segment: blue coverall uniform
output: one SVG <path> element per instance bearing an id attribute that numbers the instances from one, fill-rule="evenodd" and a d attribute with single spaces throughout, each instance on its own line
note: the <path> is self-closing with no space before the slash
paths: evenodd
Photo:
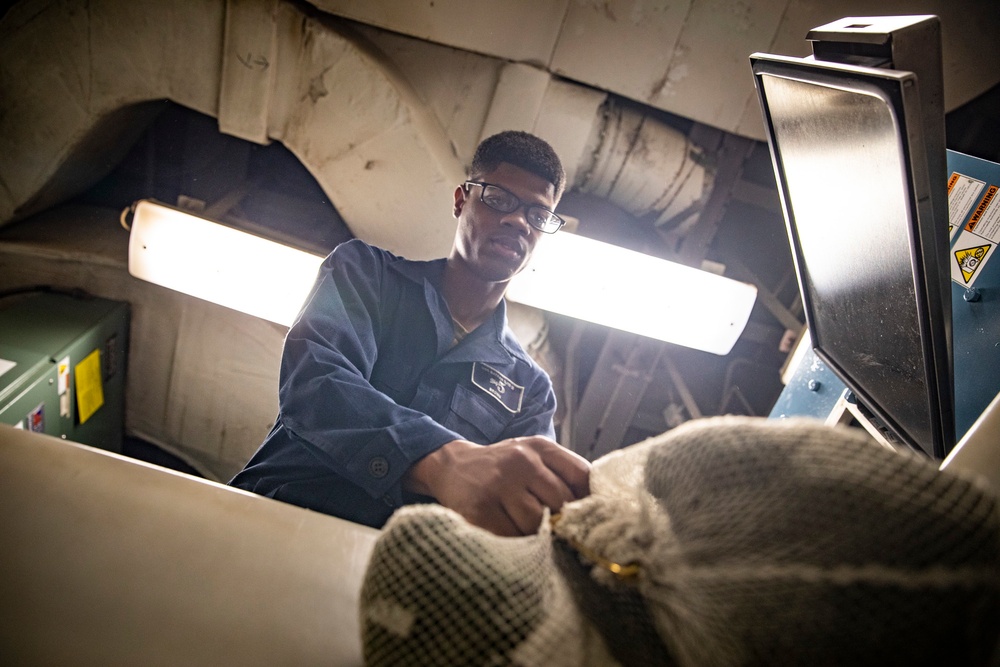
<path id="1" fill-rule="evenodd" d="M 407 260 L 354 239 L 337 247 L 325 261 L 302 311 L 286 336 L 280 371 L 278 417 L 270 433 L 245 467 L 229 484 L 239 488 L 374 527 L 381 527 L 396 508 L 407 503 L 429 500 L 402 490 L 401 479 L 412 464 L 451 440 L 462 439 L 485 445 L 516 436 L 539 435 L 554 437 L 555 396 L 548 376 L 524 351 L 507 326 L 504 301 L 493 316 L 455 345 L 455 328 L 440 287 L 446 259 L 423 262 Z"/>

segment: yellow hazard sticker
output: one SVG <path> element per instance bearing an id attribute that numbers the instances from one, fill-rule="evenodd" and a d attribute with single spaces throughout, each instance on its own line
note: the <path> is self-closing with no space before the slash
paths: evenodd
<path id="1" fill-rule="evenodd" d="M 985 186 L 985 182 L 957 172 L 953 172 L 948 181 L 949 225 L 949 238 L 953 237 L 955 233 L 962 225 L 972 208 L 977 202 L 979 194 Z"/>
<path id="2" fill-rule="evenodd" d="M 96 349 L 75 366 L 75 385 L 77 400 L 77 406 L 80 424 L 85 423 L 104 403 L 100 357 L 100 350 Z"/>
<path id="3" fill-rule="evenodd" d="M 953 281 L 965 287 L 971 287 L 982 272 L 983 268 L 994 252 L 996 244 L 971 232 L 963 231 L 952 248 L 951 276 Z"/>
<path id="4" fill-rule="evenodd" d="M 965 284 L 971 282 L 977 270 L 983 262 L 990 248 L 989 244 L 985 245 L 961 249 L 955 252 L 956 261 L 962 273 Z"/>

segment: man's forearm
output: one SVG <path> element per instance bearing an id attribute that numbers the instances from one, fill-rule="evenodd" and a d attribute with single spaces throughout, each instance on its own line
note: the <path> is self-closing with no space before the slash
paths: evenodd
<path id="1" fill-rule="evenodd" d="M 564 503 L 589 494 L 589 462 L 545 437 L 532 436 L 512 439 L 486 446 L 460 440 L 450 442 L 416 462 L 404 476 L 405 488 L 434 498 L 444 506 L 456 511 L 472 523 L 501 535 L 523 535 L 536 531 L 544 510 L 558 511 Z"/>

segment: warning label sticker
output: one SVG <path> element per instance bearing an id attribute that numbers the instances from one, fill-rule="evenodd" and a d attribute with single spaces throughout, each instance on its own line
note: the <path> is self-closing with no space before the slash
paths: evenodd
<path id="1" fill-rule="evenodd" d="M 951 276 L 953 281 L 965 287 L 971 287 L 994 252 L 996 247 L 996 243 L 964 230 L 952 248 Z"/>
<path id="2" fill-rule="evenodd" d="M 953 237 L 955 233 L 960 227 L 971 209 L 975 204 L 981 191 L 986 186 L 984 182 L 953 171 L 948 181 L 949 223 L 949 238 Z"/>
<path id="3" fill-rule="evenodd" d="M 104 404 L 104 397 L 101 371 L 100 350 L 96 349 L 75 366 L 77 406 L 80 425 L 84 423 Z"/>
<path id="4" fill-rule="evenodd" d="M 964 228 L 968 231 L 973 231 L 978 235 L 994 242 L 1000 241 L 1000 198 L 996 197 L 1000 186 L 990 185 Z"/>

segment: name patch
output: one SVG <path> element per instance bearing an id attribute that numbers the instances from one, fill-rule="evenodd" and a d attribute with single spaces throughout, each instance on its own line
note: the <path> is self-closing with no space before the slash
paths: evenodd
<path id="1" fill-rule="evenodd" d="M 523 397 L 524 387 L 516 384 L 494 368 L 484 363 L 473 362 L 472 381 L 474 385 L 478 387 L 497 400 L 507 410 L 512 413 L 516 413 L 520 411 Z"/>

